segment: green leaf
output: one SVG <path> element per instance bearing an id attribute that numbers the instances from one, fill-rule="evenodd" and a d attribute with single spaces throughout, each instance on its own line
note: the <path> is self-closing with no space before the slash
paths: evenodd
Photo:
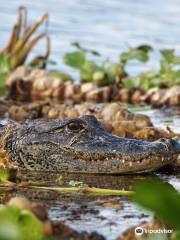
<path id="1" fill-rule="evenodd" d="M 94 72 L 92 78 L 93 78 L 93 82 L 98 86 L 105 86 L 110 85 L 108 84 L 112 81 L 111 80 L 108 76 L 108 74 L 105 74 L 107 73 L 101 70 L 98 70 Z"/>
<path id="2" fill-rule="evenodd" d="M 169 63 L 165 60 L 161 60 L 160 63 L 160 73 L 162 74 L 166 73 L 166 74 L 171 72 L 171 67 Z"/>
<path id="3" fill-rule="evenodd" d="M 176 64 L 180 64 L 180 56 L 175 56 L 173 60 L 173 63 Z"/>
<path id="4" fill-rule="evenodd" d="M 112 63 L 109 63 L 108 68 L 109 69 L 107 69 L 110 74 L 114 77 L 116 76 L 120 76 L 124 75 L 124 70 L 121 64 L 117 63 L 119 64 L 114 63 L 110 62 Z"/>
<path id="5" fill-rule="evenodd" d="M 140 87 L 141 81 L 142 80 L 138 77 L 132 78 L 128 77 L 128 78 L 123 79 L 123 87 L 129 89 L 135 88 L 136 87 Z"/>
<path id="6" fill-rule="evenodd" d="M 33 214 L 26 210 L 21 210 L 21 212 L 18 219 L 19 224 L 22 231 L 23 232 L 24 240 L 34 240 L 34 239 L 38 240 L 42 239 L 41 232 L 41 224 L 37 219 L 37 218 L 33 216 Z"/>
<path id="7" fill-rule="evenodd" d="M 150 45 L 144 44 L 140 45 L 137 47 L 137 49 L 145 52 L 152 51 L 153 49 Z"/>
<path id="8" fill-rule="evenodd" d="M 19 227 L 15 224 L 9 220 L 7 221 L 9 222 L 5 221 L 0 221 L 0 239 L 3 240 L 20 240 L 22 239 L 22 235 L 21 235 Z"/>
<path id="9" fill-rule="evenodd" d="M 10 68 L 10 65 L 8 57 L 5 53 L 0 53 L 0 73 L 5 73 L 9 72 Z"/>
<path id="10" fill-rule="evenodd" d="M 179 219 L 180 213 L 180 194 L 176 192 L 176 191 L 170 184 L 161 182 L 162 181 L 156 180 L 151 180 L 147 181 L 142 181 L 136 184 L 134 188 L 135 192 L 134 198 L 135 202 L 148 209 L 149 210 L 153 211 L 158 217 L 162 219 L 168 224 L 172 227 L 179 230 L 180 228 L 180 223 Z"/>
<path id="11" fill-rule="evenodd" d="M 146 52 L 139 50 L 134 49 L 130 50 L 127 52 L 122 53 L 120 56 L 120 60 L 122 63 L 126 63 L 127 61 L 135 59 L 140 61 L 143 62 L 147 62 L 148 60 L 148 56 L 147 52 Z"/>
<path id="12" fill-rule="evenodd" d="M 40 240 L 42 239 L 41 228 L 41 224 L 35 216 L 30 212 L 29 211 L 20 209 L 14 206 L 3 206 L 1 207 L 0 208 L 0 225 L 5 224 L 13 224 L 16 229 L 18 230 L 18 235 L 22 237 L 17 238 L 23 240 L 32 240 L 37 239 L 35 240 Z M 0 234 L 1 236 L 1 231 Z"/>
<path id="13" fill-rule="evenodd" d="M 170 240 L 179 240 L 180 238 L 180 231 L 176 231 L 171 237 Z"/>
<path id="14" fill-rule="evenodd" d="M 48 76 L 58 78 L 64 81 L 73 81 L 73 80 L 70 74 L 64 73 L 57 70 L 52 70 L 48 72 Z"/>
<path id="15" fill-rule="evenodd" d="M 87 53 L 89 53 L 96 56 L 100 56 L 102 55 L 98 52 L 97 51 L 88 49 L 81 46 L 79 42 L 74 42 L 70 44 L 74 46 L 77 48 L 82 52 Z"/>
<path id="16" fill-rule="evenodd" d="M 69 66 L 74 68 L 81 69 L 84 64 L 86 59 L 85 58 L 85 54 L 81 51 L 75 51 L 77 52 L 67 53 L 65 54 L 63 60 L 65 64 Z"/>
<path id="17" fill-rule="evenodd" d="M 7 169 L 3 167 L 0 167 L 0 182 L 7 182 L 9 178 L 9 173 Z"/>
<path id="18" fill-rule="evenodd" d="M 160 50 L 160 52 L 163 57 L 168 63 L 172 63 L 174 58 L 174 49 L 164 49 Z"/>
<path id="19" fill-rule="evenodd" d="M 89 82 L 93 80 L 93 74 L 98 68 L 96 64 L 92 61 L 86 61 L 80 71 L 81 81 L 82 82 Z"/>
<path id="20" fill-rule="evenodd" d="M 148 54 L 150 50 L 151 51 L 152 51 L 152 47 L 148 45 L 141 45 L 135 48 L 129 48 L 129 50 L 125 52 L 121 53 L 120 58 L 120 62 L 122 63 L 126 63 L 127 61 L 135 59 L 140 61 L 143 62 L 147 62 L 149 58 Z"/>

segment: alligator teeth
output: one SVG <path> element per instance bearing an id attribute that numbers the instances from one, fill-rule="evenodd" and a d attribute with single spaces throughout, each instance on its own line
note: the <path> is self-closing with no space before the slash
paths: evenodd
<path id="1" fill-rule="evenodd" d="M 162 157 L 162 163 L 164 161 L 164 157 Z"/>
<path id="2" fill-rule="evenodd" d="M 132 162 L 131 163 L 130 161 L 129 166 L 132 167 Z"/>

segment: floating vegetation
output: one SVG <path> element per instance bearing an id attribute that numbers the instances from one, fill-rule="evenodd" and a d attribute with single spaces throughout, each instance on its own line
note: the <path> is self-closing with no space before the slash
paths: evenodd
<path id="1" fill-rule="evenodd" d="M 98 64 L 94 61 L 87 59 L 87 53 L 98 56 L 102 56 L 98 53 L 90 50 L 85 49 L 76 43 L 74 46 L 78 48 L 78 50 L 70 53 L 66 53 L 64 57 L 64 63 L 78 70 L 80 74 L 81 82 L 93 82 L 100 86 L 104 86 L 114 84 L 120 88 L 128 88 L 126 89 L 139 88 L 146 90 L 155 87 L 165 88 L 176 85 L 180 83 L 180 70 L 176 68 L 180 65 L 180 56 L 176 56 L 173 49 L 164 49 L 160 50 L 161 59 L 159 63 L 159 71 L 149 71 L 141 73 L 135 77 L 128 76 L 127 72 L 125 70 L 127 65 L 129 61 L 136 60 L 143 63 L 147 63 L 149 59 L 149 53 L 153 52 L 153 48 L 148 45 L 142 45 L 135 47 L 129 47 L 127 51 L 120 53 L 119 63 L 115 63 L 107 59 Z"/>
<path id="2" fill-rule="evenodd" d="M 73 45 L 79 49 L 75 51 L 70 53 L 66 53 L 64 56 L 64 62 L 65 64 L 78 70 L 80 73 L 81 82 L 83 83 L 88 82 L 92 82 L 92 81 L 98 85 L 99 86 L 105 86 L 111 84 L 119 84 L 122 78 L 126 76 L 126 72 L 124 71 L 124 67 L 122 63 L 114 63 L 109 60 L 105 60 L 98 64 L 95 61 L 89 60 L 87 55 L 100 56 L 100 53 L 99 53 L 95 51 L 86 49 L 82 47 L 81 47 L 79 43 L 73 43 Z"/>
<path id="3" fill-rule="evenodd" d="M 133 195 L 133 191 L 122 190 L 110 189 L 101 188 L 91 187 L 84 187 L 80 186 L 76 187 L 57 187 L 39 186 L 29 186 L 31 189 L 31 187 L 34 188 L 48 190 L 52 190 L 61 192 L 80 193 L 85 194 L 102 195 L 107 195 L 124 196 L 129 196 Z"/>

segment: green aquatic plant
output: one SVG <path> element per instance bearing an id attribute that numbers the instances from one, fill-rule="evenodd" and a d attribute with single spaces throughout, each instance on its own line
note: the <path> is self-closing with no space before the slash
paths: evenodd
<path id="1" fill-rule="evenodd" d="M 171 239 L 177 240 L 179 239 L 178 237 L 180 233 L 180 223 L 179 219 L 180 213 L 180 193 L 175 190 L 170 184 L 162 182 L 163 181 L 157 180 L 144 180 L 137 183 L 134 188 L 134 193 L 133 197 L 135 202 L 139 204 L 141 206 L 155 213 L 156 216 L 162 220 L 170 227 L 177 231 L 173 234 Z"/>
<path id="2" fill-rule="evenodd" d="M 147 62 L 149 58 L 149 52 L 152 51 L 152 47 L 148 45 L 141 45 L 135 48 L 130 47 L 127 51 L 121 53 L 119 63 L 115 63 L 107 59 L 97 64 L 95 61 L 89 60 L 87 55 L 89 54 L 97 56 L 102 56 L 98 52 L 86 49 L 81 47 L 79 43 L 75 43 L 72 45 L 79 49 L 78 50 L 70 53 L 66 53 L 64 57 L 64 62 L 65 64 L 78 70 L 80 74 L 81 83 L 86 82 L 94 82 L 99 86 L 103 86 L 115 84 L 118 87 L 122 87 L 131 88 L 138 87 L 143 84 L 143 88 L 150 88 L 146 86 L 148 81 L 144 82 L 143 79 L 143 75 L 139 78 L 129 78 L 125 70 L 126 64 L 131 60 L 138 60 L 141 62 Z M 146 75 L 144 78 L 148 77 Z M 151 83 L 152 86 L 152 80 Z"/>
<path id="3" fill-rule="evenodd" d="M 157 71 L 149 71 L 142 73 L 135 77 L 128 77 L 123 79 L 123 87 L 124 87 L 129 89 L 138 87 L 145 90 L 155 87 L 165 88 L 180 84 L 180 68 L 179 70 L 180 63 L 180 56 L 176 56 L 175 53 L 174 49 L 162 49 L 161 51 L 160 49 L 161 59 L 159 63 L 159 70 Z"/>
<path id="4" fill-rule="evenodd" d="M 0 207 L 0 239 L 7 240 L 41 240 L 42 238 L 41 228 L 41 224 L 37 218 L 31 213 L 27 210 L 16 208 L 18 207 L 5 205 Z"/>
<path id="5" fill-rule="evenodd" d="M 81 83 L 89 82 L 93 82 L 97 84 L 99 86 L 104 86 L 112 84 L 118 84 L 123 76 L 126 76 L 126 74 L 121 63 L 114 63 L 108 60 L 108 59 L 103 61 L 99 63 L 96 63 L 95 61 L 88 59 L 88 55 L 98 56 L 99 58 L 100 54 L 98 52 L 81 47 L 79 43 L 73 43 L 73 44 L 77 49 L 77 50 L 70 53 L 66 53 L 63 59 L 65 64 L 69 66 L 78 70 L 80 74 L 80 79 Z"/>
<path id="6" fill-rule="evenodd" d="M 177 68 L 180 66 L 180 56 L 176 56 L 173 49 L 164 49 L 160 50 L 161 58 L 159 64 L 159 71 L 148 71 L 141 73 L 134 77 L 128 75 L 125 69 L 128 62 L 132 60 L 136 60 L 142 63 L 146 63 L 149 59 L 149 53 L 153 52 L 153 48 L 146 44 L 135 47 L 129 47 L 128 50 L 121 53 L 119 63 L 115 63 L 107 59 L 103 61 L 96 63 L 96 61 L 91 60 L 87 57 L 90 55 L 101 56 L 98 52 L 84 48 L 78 43 L 72 43 L 78 49 L 75 51 L 70 53 L 66 53 L 64 57 L 64 63 L 69 66 L 78 70 L 80 74 L 80 79 L 81 83 L 88 82 L 93 82 L 100 86 L 115 85 L 120 88 L 128 88 L 126 89 L 139 88 L 145 90 L 155 87 L 166 88 L 180 83 L 180 69 Z"/>
<path id="7" fill-rule="evenodd" d="M 1 167 L 0 168 L 0 183 L 4 183 L 8 181 L 9 177 L 9 172 L 7 168 Z"/>
<path id="8" fill-rule="evenodd" d="M 44 21 L 48 19 L 48 14 L 46 13 L 36 20 L 34 24 L 30 25 L 27 25 L 27 9 L 24 7 L 19 7 L 17 11 L 17 20 L 13 27 L 9 38 L 6 45 L 0 51 L 0 53 L 6 54 L 7 57 L 10 65 L 10 69 L 14 69 L 19 66 L 24 64 L 28 56 L 32 49 L 41 39 L 45 38 L 47 42 L 45 55 L 35 56 L 34 59 L 28 64 L 36 64 L 36 66 L 43 64 L 46 65 L 46 60 L 47 62 L 50 52 L 50 39 L 47 33 L 46 32 L 38 33 L 37 35 L 33 36 L 37 29 Z"/>
<path id="9" fill-rule="evenodd" d="M 167 86 L 175 85 L 180 83 L 180 69 L 175 69 L 179 67 L 180 67 L 180 56 L 176 56 L 175 53 L 174 49 L 164 49 L 160 51 L 160 52 L 162 56 L 162 60 L 160 62 L 160 69 L 159 74 L 162 80 L 162 83 Z"/>
<path id="10" fill-rule="evenodd" d="M 147 62 L 149 59 L 149 52 L 153 50 L 153 48 L 151 46 L 147 45 L 143 44 L 145 45 L 141 45 L 137 47 L 129 47 L 127 51 L 121 53 L 120 56 L 120 61 L 122 64 L 126 64 L 129 60 L 137 60 L 141 62 Z"/>
<path id="11" fill-rule="evenodd" d="M 68 183 L 69 186 L 72 187 L 88 187 L 88 185 L 83 182 L 74 180 L 70 180 Z"/>
<path id="12" fill-rule="evenodd" d="M 4 85 L 5 80 L 8 76 L 10 68 L 10 63 L 8 58 L 6 54 L 2 52 L 1 54 L 0 52 L 0 95 L 2 95 L 5 91 L 5 85 L 4 87 L 5 83 Z"/>
<path id="13" fill-rule="evenodd" d="M 73 79 L 70 74 L 65 73 L 58 70 L 50 70 L 52 71 L 48 71 L 47 75 L 51 77 L 59 78 L 60 80 L 65 81 L 73 81 Z"/>
<path id="14" fill-rule="evenodd" d="M 50 53 L 50 37 L 45 31 L 34 35 L 38 27 L 45 22 L 48 18 L 48 14 L 46 13 L 36 20 L 34 24 L 30 25 L 27 25 L 27 9 L 24 7 L 19 7 L 17 11 L 17 20 L 12 28 L 11 33 L 6 45 L 0 50 L 0 94 L 4 93 L 4 84 L 7 77 L 10 72 L 19 66 L 25 64 L 28 57 L 31 52 L 32 48 L 42 39 L 46 39 L 46 54 L 42 55 L 35 56 L 28 64 L 32 66 L 41 67 L 45 68 L 48 62 L 48 58 Z"/>

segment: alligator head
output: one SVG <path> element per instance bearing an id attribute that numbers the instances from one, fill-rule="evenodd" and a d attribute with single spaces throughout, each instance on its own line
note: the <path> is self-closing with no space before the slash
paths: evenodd
<path id="1" fill-rule="evenodd" d="M 44 120 L 32 121 L 16 127 L 11 131 L 6 140 L 5 148 L 10 158 L 16 162 L 19 168 L 23 168 L 31 170 L 79 172 L 90 173 L 130 173 L 147 172 L 155 170 L 165 165 L 173 163 L 177 158 L 180 151 L 180 144 L 176 141 L 163 138 L 153 142 L 124 138 L 112 135 L 104 129 L 94 116 L 87 115 L 80 118 L 76 118 L 61 120 Z"/>

